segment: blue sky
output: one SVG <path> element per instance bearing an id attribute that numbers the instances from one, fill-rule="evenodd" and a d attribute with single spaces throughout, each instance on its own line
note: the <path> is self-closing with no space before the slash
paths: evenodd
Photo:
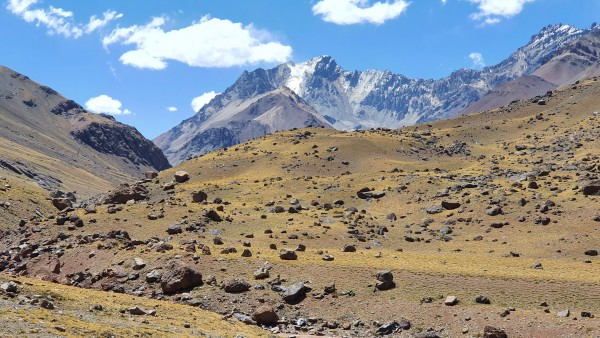
<path id="1" fill-rule="evenodd" d="M 148 138 L 153 138 L 194 114 L 192 101 L 206 93 L 223 91 L 236 80 L 243 70 L 272 67 L 284 61 L 302 62 L 319 55 L 331 55 L 343 68 L 351 70 L 380 69 L 412 77 L 441 78 L 462 67 L 478 68 L 499 63 L 547 24 L 563 23 L 586 29 L 600 17 L 600 0 L 259 0 L 184 0 L 180 1 L 134 0 L 84 1 L 0 0 L 0 38 L 4 47 L 0 55 L 0 64 L 18 71 L 91 109 L 114 114 L 118 120 L 136 127 Z"/>

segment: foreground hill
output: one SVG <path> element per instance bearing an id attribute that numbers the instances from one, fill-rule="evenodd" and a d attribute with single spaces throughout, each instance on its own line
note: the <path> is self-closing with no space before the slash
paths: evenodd
<path id="1" fill-rule="evenodd" d="M 0 275 L 0 285 L 14 282 L 14 292 L 4 292 L 0 302 L 0 332 L 2 336 L 11 337 L 134 337 L 139 336 L 166 337 L 233 337 L 237 335 L 247 337 L 270 337 L 258 328 L 251 327 L 234 320 L 227 320 L 218 315 L 201 309 L 153 300 L 138 300 L 126 295 L 113 294 L 109 295 L 96 291 L 49 283 L 38 280 Z"/>
<path id="2" fill-rule="evenodd" d="M 387 334 L 399 337 L 455 337 L 464 335 L 502 337 L 501 330 L 511 337 L 594 337 L 600 333 L 600 296 L 599 234 L 600 162 L 600 82 L 597 77 L 536 100 L 518 101 L 498 110 L 394 130 L 386 129 L 346 132 L 323 128 L 311 128 L 280 132 L 189 160 L 150 179 L 120 188 L 102 203 L 53 217 L 33 215 L 21 224 L 14 224 L 0 236 L 0 269 L 10 273 L 82 287 L 141 296 L 134 301 L 146 309 L 145 297 L 166 300 L 210 310 L 251 325 L 259 324 L 274 333 L 364 337 Z"/>
<path id="3" fill-rule="evenodd" d="M 15 175 L 28 178 L 34 181 L 41 187 L 48 190 L 59 188 L 85 195 L 94 194 L 109 189 L 117 183 L 131 180 L 147 170 L 161 170 L 171 167 L 159 148 L 146 139 L 134 128 L 118 122 L 113 117 L 89 113 L 78 104 L 62 96 L 51 88 L 38 84 L 27 77 L 5 67 L 0 67 L 0 167 Z"/>

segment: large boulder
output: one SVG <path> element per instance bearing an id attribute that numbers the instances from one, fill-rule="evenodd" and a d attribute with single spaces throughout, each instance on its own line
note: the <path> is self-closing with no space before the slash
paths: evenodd
<path id="1" fill-rule="evenodd" d="M 208 196 L 205 192 L 201 191 L 195 191 L 191 193 L 193 203 L 199 203 L 203 202 L 207 200 Z"/>
<path id="2" fill-rule="evenodd" d="M 409 330 L 411 326 L 410 322 L 406 320 L 402 320 L 398 321 L 392 321 L 384 324 L 380 326 L 379 327 L 375 333 L 377 334 L 375 335 L 388 335 L 394 333 L 396 333 L 403 330 Z"/>
<path id="3" fill-rule="evenodd" d="M 72 201 L 68 198 L 53 198 L 52 201 L 53 206 L 57 208 L 57 209 L 61 211 L 72 207 Z"/>
<path id="4" fill-rule="evenodd" d="M 294 250 L 286 249 L 282 249 L 279 255 L 280 259 L 285 260 L 295 260 L 297 259 L 297 255 L 295 251 Z"/>
<path id="5" fill-rule="evenodd" d="M 347 244 L 343 246 L 342 251 L 343 252 L 356 252 L 356 246 L 351 244 Z"/>
<path id="6" fill-rule="evenodd" d="M 131 200 L 138 201 L 146 199 L 148 195 L 148 191 L 144 185 L 138 184 L 131 185 L 127 184 L 122 184 L 119 188 L 108 193 L 103 202 L 105 204 L 124 204 Z"/>
<path id="7" fill-rule="evenodd" d="M 310 288 L 306 286 L 303 282 L 298 282 L 293 284 L 286 289 L 282 294 L 282 298 L 285 302 L 289 303 L 293 303 L 298 302 L 304 299 L 306 295 L 306 292 L 310 292 Z"/>
<path id="8" fill-rule="evenodd" d="M 600 196 L 600 180 L 587 180 L 589 181 L 584 181 L 580 183 L 582 193 L 587 196 Z"/>
<path id="9" fill-rule="evenodd" d="M 456 200 L 446 199 L 442 201 L 441 205 L 444 209 L 449 210 L 453 210 L 458 208 L 462 205 Z"/>
<path id="10" fill-rule="evenodd" d="M 225 281 L 222 285 L 223 290 L 228 293 L 238 293 L 245 292 L 249 290 L 251 286 L 248 282 L 242 279 L 236 278 Z"/>
<path id="11" fill-rule="evenodd" d="M 378 281 L 375 286 L 378 290 L 383 291 L 388 290 L 394 287 L 395 283 L 393 281 L 393 275 L 391 271 L 381 271 L 377 272 L 376 277 L 377 281 Z"/>
<path id="12" fill-rule="evenodd" d="M 506 332 L 502 329 L 489 326 L 485 326 L 483 336 L 485 338 L 508 338 Z"/>
<path id="13" fill-rule="evenodd" d="M 161 277 L 161 288 L 164 294 L 171 294 L 183 290 L 189 289 L 197 286 L 202 285 L 202 274 L 194 268 L 179 261 L 172 261 L 167 264 L 164 272 Z"/>
<path id="14" fill-rule="evenodd" d="M 179 183 L 183 183 L 189 180 L 190 176 L 189 175 L 186 171 L 176 171 L 174 175 L 175 182 Z"/>
<path id="15" fill-rule="evenodd" d="M 357 197 L 361 199 L 368 199 L 372 198 L 377 199 L 381 198 L 385 196 L 385 192 L 379 191 L 373 191 L 369 188 L 364 188 L 360 189 L 357 193 Z"/>
<path id="16" fill-rule="evenodd" d="M 259 325 L 269 325 L 276 324 L 279 318 L 273 306 L 267 305 L 262 305 L 255 310 L 252 315 L 252 319 Z"/>

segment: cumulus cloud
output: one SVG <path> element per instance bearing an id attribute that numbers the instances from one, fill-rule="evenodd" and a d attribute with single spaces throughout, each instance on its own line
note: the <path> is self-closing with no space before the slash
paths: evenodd
<path id="1" fill-rule="evenodd" d="M 170 112 L 177 112 L 178 110 L 178 108 L 173 106 L 169 106 L 171 107 L 167 107 L 167 110 Z"/>
<path id="2" fill-rule="evenodd" d="M 469 0 L 469 2 L 477 5 L 479 9 L 479 12 L 471 14 L 472 19 L 480 21 L 484 25 L 489 25 L 498 23 L 504 18 L 510 18 L 520 14 L 526 4 L 533 2 L 537 0 Z"/>
<path id="3" fill-rule="evenodd" d="M 322 20 L 340 25 L 347 25 L 363 23 L 369 23 L 377 25 L 381 25 L 386 21 L 396 18 L 406 11 L 409 5 L 408 1 L 402 0 L 396 0 L 383 2 L 379 1 L 371 4 L 369 0 L 319 0 L 312 8 L 313 14 L 322 16 Z"/>
<path id="4" fill-rule="evenodd" d="M 102 94 L 96 97 L 90 98 L 85 104 L 86 108 L 91 111 L 95 113 L 101 113 L 113 115 L 127 115 L 132 113 L 127 109 L 122 109 L 122 103 L 118 100 L 114 99 L 107 95 Z"/>
<path id="5" fill-rule="evenodd" d="M 202 94 L 192 100 L 191 105 L 194 111 L 197 112 L 203 107 L 207 104 L 215 97 L 220 94 L 213 91 Z"/>
<path id="6" fill-rule="evenodd" d="M 475 68 L 483 68 L 486 66 L 485 63 L 484 59 L 481 53 L 474 52 L 470 54 L 469 53 L 469 58 L 470 58 L 472 62 L 472 66 Z"/>
<path id="7" fill-rule="evenodd" d="M 39 0 L 9 0 L 8 4 L 6 8 L 14 14 L 20 17 L 28 23 L 35 23 L 37 27 L 41 26 L 45 27 L 50 35 L 61 35 L 68 38 L 78 38 L 85 34 L 89 34 L 100 28 L 104 27 L 111 21 L 121 18 L 122 14 L 117 13 L 114 11 L 106 11 L 101 19 L 97 18 L 96 16 L 92 16 L 86 25 L 75 22 L 73 12 L 51 6 L 47 8 L 33 8 Z"/>
<path id="8" fill-rule="evenodd" d="M 272 63 L 278 63 L 287 61 L 291 58 L 292 48 L 278 42 L 267 32 L 256 29 L 253 25 L 246 25 L 216 18 L 203 17 L 200 21 L 183 28 L 167 31 L 162 28 L 167 20 L 163 17 L 154 17 L 149 24 L 141 26 L 136 25 L 128 27 L 115 29 L 102 40 L 105 48 L 113 44 L 130 45 L 134 48 L 121 55 L 120 61 L 124 64 L 139 68 L 159 70 L 166 68 L 169 60 L 179 61 L 190 66 L 201 67 L 230 67 L 263 62 Z"/>

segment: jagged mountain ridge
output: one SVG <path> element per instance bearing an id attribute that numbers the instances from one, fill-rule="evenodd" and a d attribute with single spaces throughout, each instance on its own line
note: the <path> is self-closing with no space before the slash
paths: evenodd
<path id="1" fill-rule="evenodd" d="M 594 25 L 588 32 L 573 42 L 566 44 L 555 50 L 533 74 L 552 82 L 560 86 L 566 85 L 588 78 L 600 75 L 600 37 L 600 26 Z"/>
<path id="2" fill-rule="evenodd" d="M 14 174 L 28 177 L 46 189 L 60 188 L 77 191 L 84 194 L 93 194 L 106 190 L 118 182 L 125 182 L 139 176 L 146 170 L 162 170 L 170 167 L 169 163 L 158 147 L 144 137 L 134 128 L 118 122 L 112 116 L 95 114 L 88 112 L 75 102 L 64 97 L 54 90 L 8 68 L 0 67 L 0 166 Z"/>
<path id="3" fill-rule="evenodd" d="M 555 56 L 559 49 L 577 40 L 593 30 L 582 30 L 569 25 L 558 24 L 545 27 L 526 44 L 500 63 L 482 70 L 460 69 L 441 79 L 414 79 L 387 71 L 372 70 L 360 71 L 348 71 L 339 66 L 331 56 L 321 56 L 299 64 L 289 62 L 270 69 L 257 69 L 251 72 L 245 71 L 234 84 L 204 107 L 194 116 L 155 141 L 167 154 L 174 146 L 181 149 L 183 140 L 190 139 L 197 128 L 192 125 L 200 125 L 212 116 L 231 105 L 238 105 L 242 102 L 284 86 L 294 91 L 337 129 L 348 130 L 381 127 L 398 127 L 456 116 L 497 86 L 525 75 L 530 75 Z M 193 147 L 189 147 L 191 155 L 202 153 Z"/>

